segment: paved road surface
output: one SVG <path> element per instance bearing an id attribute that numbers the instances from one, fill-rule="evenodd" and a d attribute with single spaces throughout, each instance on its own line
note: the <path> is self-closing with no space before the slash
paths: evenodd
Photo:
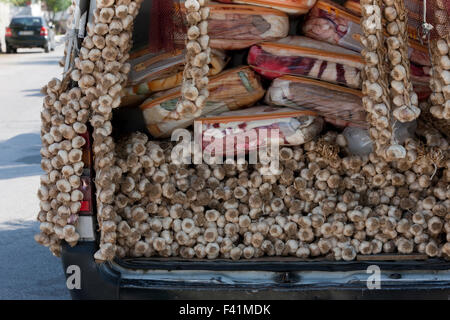
<path id="1" fill-rule="evenodd" d="M 60 261 L 50 253 L 48 249 L 35 243 L 33 236 L 39 229 L 35 217 L 38 211 L 38 201 L 36 194 L 39 182 L 39 175 L 43 173 L 40 168 L 40 111 L 42 104 L 42 96 L 39 91 L 42 86 L 53 77 L 61 78 L 62 69 L 57 64 L 63 53 L 63 46 L 59 45 L 55 51 L 47 54 L 38 49 L 19 50 L 18 54 L 8 55 L 0 53 L 0 219 L 0 299 L 70 299 L 69 293 L 65 286 L 65 279 Z"/>

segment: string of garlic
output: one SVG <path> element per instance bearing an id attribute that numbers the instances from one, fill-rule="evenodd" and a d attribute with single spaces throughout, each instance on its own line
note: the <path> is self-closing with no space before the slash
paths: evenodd
<path id="1" fill-rule="evenodd" d="M 385 6 L 383 10 L 383 16 L 387 21 L 386 29 L 389 36 L 386 40 L 386 43 L 388 52 L 387 56 L 390 63 L 390 87 L 392 104 L 395 106 L 393 110 L 393 115 L 399 122 L 410 122 L 418 118 L 420 114 L 420 108 L 418 108 L 418 96 L 413 90 L 410 75 L 410 66 L 408 54 L 408 41 L 407 18 L 407 12 L 404 4 L 404 0 L 383 0 Z"/>
<path id="2" fill-rule="evenodd" d="M 385 62 L 387 58 L 384 46 L 384 37 L 382 24 L 381 1 L 377 0 L 361 0 L 362 10 L 362 17 L 361 24 L 364 35 L 361 38 L 361 42 L 364 48 L 361 53 L 365 60 L 366 64 L 363 70 L 363 75 L 364 79 L 362 89 L 364 95 L 363 100 L 363 105 L 367 113 L 367 120 L 370 125 L 369 133 L 374 142 L 374 146 L 376 154 L 390 161 L 406 157 L 406 150 L 401 146 L 394 142 L 392 130 L 392 109 L 389 91 L 388 71 Z"/>
<path id="3" fill-rule="evenodd" d="M 208 0 L 186 0 L 184 4 L 186 12 L 186 19 L 188 24 L 186 46 L 186 61 L 183 74 L 183 81 L 181 89 L 181 98 L 178 102 L 175 110 L 169 114 L 169 118 L 175 119 L 179 119 L 189 114 L 199 114 L 204 107 L 209 96 L 208 86 L 209 80 L 208 76 L 209 70 L 209 64 L 211 61 L 210 52 L 211 50 L 209 46 L 210 40 L 208 34 L 208 18 L 210 13 L 210 9 L 207 5 Z"/>

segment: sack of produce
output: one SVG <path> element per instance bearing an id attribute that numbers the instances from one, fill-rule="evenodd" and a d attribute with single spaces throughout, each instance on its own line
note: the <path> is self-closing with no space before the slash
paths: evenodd
<path id="1" fill-rule="evenodd" d="M 286 37 L 289 31 L 289 20 L 288 15 L 280 11 L 268 8 L 244 5 L 231 5 L 212 3 L 207 6 L 210 8 L 210 15 L 208 21 L 208 35 L 210 38 L 210 44 L 211 48 L 230 50 L 234 50 L 247 48 L 254 44 L 266 41 L 271 41 Z"/>
<path id="2" fill-rule="evenodd" d="M 185 58 L 184 54 L 181 50 L 157 55 L 148 53 L 130 60 L 131 68 L 128 80 L 128 85 L 124 90 L 124 96 L 145 96 L 155 92 L 167 90 L 180 85 L 182 81 Z M 223 51 L 213 49 L 211 52 L 211 59 L 209 73 L 210 77 L 216 75 L 223 70 L 229 59 Z"/>
<path id="3" fill-rule="evenodd" d="M 418 81 L 414 81 L 413 77 L 411 77 L 412 81 L 411 81 L 413 86 L 414 92 L 417 94 L 418 98 L 419 101 L 423 101 L 428 99 L 431 94 L 431 91 L 430 86 L 428 82 Z"/>
<path id="4" fill-rule="evenodd" d="M 277 108 L 266 106 L 257 106 L 251 108 L 223 113 L 218 116 L 213 116 L 195 120 L 201 123 L 202 133 L 202 147 L 206 154 L 213 156 L 227 155 L 232 154 L 242 154 L 251 151 L 255 151 L 262 147 L 267 147 L 271 139 L 278 139 L 279 146 L 288 145 L 293 146 L 302 144 L 312 140 L 321 132 L 323 125 L 323 119 L 314 112 L 308 111 L 301 111 L 288 108 Z"/>
<path id="5" fill-rule="evenodd" d="M 344 47 L 356 51 L 360 52 L 362 48 L 359 39 L 361 33 L 360 18 L 336 4 L 330 1 L 323 0 L 319 0 L 310 11 L 306 17 L 302 29 L 303 33 L 308 37 Z"/>
<path id="6" fill-rule="evenodd" d="M 360 24 L 360 10 L 356 13 L 342 7 L 335 3 L 328 0 L 319 0 L 307 15 L 302 28 L 303 33 L 307 36 L 314 39 L 323 41 L 334 44 L 359 52 L 363 49 L 359 41 L 362 30 Z M 414 40 L 410 39 L 409 46 L 409 57 L 412 62 L 425 66 L 430 66 L 430 61 L 427 48 Z M 354 5 L 348 6 L 355 10 Z M 349 1 L 353 4 L 355 2 Z"/>
<path id="7" fill-rule="evenodd" d="M 361 85 L 361 69 L 365 66 L 362 57 L 356 52 L 337 46 L 305 37 L 299 36 L 290 36 L 275 42 L 268 42 L 259 44 L 252 47 L 249 52 L 248 61 L 249 65 L 257 72 L 268 78 L 272 79 L 284 75 L 303 76 L 348 86 L 354 88 L 359 88 Z"/>
<path id="8" fill-rule="evenodd" d="M 219 2 L 226 3 L 248 4 L 251 5 L 267 7 L 276 9 L 282 11 L 291 15 L 299 15 L 307 13 L 317 0 L 218 0 Z"/>
<path id="9" fill-rule="evenodd" d="M 284 76 L 274 80 L 268 90 L 265 98 L 265 102 L 271 105 L 288 107 L 293 109 L 306 110 L 311 110 L 316 112 L 328 121 L 346 126 L 351 125 L 366 126 L 366 115 L 362 105 L 362 95 L 361 91 L 327 83 L 322 81 L 299 77 L 288 76 Z"/>
<path id="10" fill-rule="evenodd" d="M 174 89 L 156 94 L 145 101 L 140 107 L 143 112 L 144 118 L 148 129 L 151 135 L 155 137 L 169 137 L 173 131 L 178 128 L 185 128 L 191 125 L 196 117 L 212 114 L 217 115 L 229 110 L 233 110 L 249 106 L 255 103 L 264 96 L 265 91 L 262 87 L 258 76 L 248 67 L 241 67 L 225 71 L 216 76 L 211 78 L 208 86 L 209 96 L 205 107 L 201 110 L 201 114 L 195 115 L 191 115 L 179 120 L 168 119 L 169 113 L 174 110 L 177 102 L 181 95 L 180 87 Z"/>

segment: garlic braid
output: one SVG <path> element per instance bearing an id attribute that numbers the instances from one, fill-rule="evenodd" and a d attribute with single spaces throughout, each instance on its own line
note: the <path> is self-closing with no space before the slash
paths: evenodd
<path id="1" fill-rule="evenodd" d="M 404 0 L 383 0 L 385 7 L 382 14 L 388 23 L 386 28 L 389 36 L 386 40 L 391 71 L 390 74 L 390 86 L 392 102 L 395 106 L 393 111 L 393 115 L 399 122 L 409 122 L 418 118 L 420 114 L 420 108 L 418 108 L 418 99 L 417 95 L 413 90 L 410 75 L 410 65 L 407 51 L 408 47 L 407 16 L 407 12 L 404 4 Z"/>
<path id="2" fill-rule="evenodd" d="M 430 111 L 433 116 L 439 119 L 450 120 L 450 35 L 449 18 L 446 12 L 445 1 L 440 0 L 435 2 L 438 10 L 434 10 L 435 20 L 437 23 L 435 27 L 437 33 L 440 38 L 436 40 L 431 41 L 431 45 L 432 75 L 430 82 L 430 86 L 433 92 L 430 98 L 432 105 Z"/>
<path id="3" fill-rule="evenodd" d="M 185 0 L 186 16 L 188 24 L 186 48 L 186 61 L 183 76 L 183 82 L 181 90 L 181 100 L 177 103 L 176 110 L 168 116 L 173 119 L 179 119 L 187 114 L 199 114 L 204 107 L 209 94 L 208 88 L 209 78 L 208 78 L 210 58 L 210 52 L 208 30 L 208 18 L 211 10 L 206 6 L 207 0 Z"/>
<path id="4" fill-rule="evenodd" d="M 115 195 L 119 187 L 122 171 L 116 164 L 115 144 L 111 136 L 112 130 L 112 109 L 120 106 L 121 96 L 121 91 L 126 83 L 130 65 L 126 62 L 129 57 L 128 53 L 132 45 L 132 39 L 133 21 L 139 11 L 142 0 L 132 1 L 116 0 L 97 0 L 97 8 L 94 13 L 94 22 L 87 27 L 88 35 L 83 42 L 83 47 L 80 52 L 81 61 L 77 69 L 78 73 L 82 74 L 78 82 L 84 93 L 91 100 L 91 114 L 90 121 L 93 128 L 93 145 L 94 161 L 97 207 L 97 217 L 101 236 L 100 241 L 100 248 L 94 255 L 95 260 L 100 262 L 113 259 L 116 254 L 116 230 L 121 218 L 117 213 L 117 206 L 115 202 Z M 90 67 L 93 60 L 93 69 L 84 65 L 83 61 Z"/>
<path id="5" fill-rule="evenodd" d="M 86 141 L 81 135 L 87 132 L 86 122 L 88 118 L 88 104 L 86 100 L 81 99 L 81 90 L 77 88 L 67 89 L 68 79 L 62 81 L 53 78 L 42 90 L 45 95 L 41 117 L 42 122 L 41 133 L 42 146 L 41 151 L 41 166 L 45 173 L 41 177 L 41 185 L 38 191 L 38 197 L 40 201 L 40 211 L 36 219 L 41 222 L 40 233 L 35 236 L 35 240 L 44 246 L 48 246 L 54 255 L 59 256 L 61 252 L 61 239 L 74 246 L 80 238 L 74 227 L 77 221 L 83 195 L 79 189 L 81 182 L 81 176 L 83 172 L 84 164 L 82 160 L 82 148 Z"/>
<path id="6" fill-rule="evenodd" d="M 361 23 L 364 35 L 360 38 L 363 46 L 362 55 L 365 59 L 366 65 L 363 70 L 363 105 L 367 113 L 367 120 L 370 125 L 369 133 L 375 144 L 375 151 L 377 155 L 390 160 L 405 157 L 406 151 L 403 147 L 392 142 L 393 139 L 391 113 L 391 102 L 389 98 L 389 85 L 387 77 L 386 54 L 384 46 L 384 37 L 381 19 L 381 0 L 361 0 L 362 8 L 362 19 Z"/>

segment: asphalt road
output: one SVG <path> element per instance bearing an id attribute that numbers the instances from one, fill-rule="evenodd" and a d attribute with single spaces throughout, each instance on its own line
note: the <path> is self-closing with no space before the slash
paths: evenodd
<path id="1" fill-rule="evenodd" d="M 62 68 L 57 64 L 63 54 L 63 46 L 59 45 L 54 52 L 46 53 L 39 49 L 19 50 L 18 54 L 0 54 L 0 299 L 70 299 L 69 292 L 65 285 L 65 278 L 60 260 L 52 255 L 48 249 L 37 244 L 32 237 L 40 230 L 35 218 L 40 208 L 36 194 L 39 183 L 39 176 L 42 172 L 40 165 L 40 113 L 43 97 L 40 93 L 40 88 L 53 77 L 61 78 Z"/>

